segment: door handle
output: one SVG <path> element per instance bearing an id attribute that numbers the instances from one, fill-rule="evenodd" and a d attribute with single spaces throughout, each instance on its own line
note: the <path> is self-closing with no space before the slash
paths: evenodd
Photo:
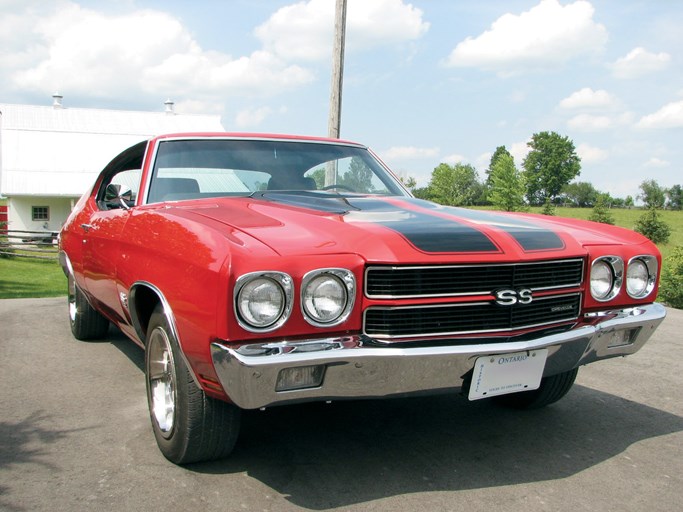
<path id="1" fill-rule="evenodd" d="M 80 225 L 84 230 L 87 233 L 93 226 L 90 224 L 85 223 Z"/>

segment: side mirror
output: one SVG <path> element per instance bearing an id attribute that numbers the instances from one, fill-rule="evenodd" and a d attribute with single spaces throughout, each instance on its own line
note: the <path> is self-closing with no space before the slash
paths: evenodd
<path id="1" fill-rule="evenodd" d="M 121 207 L 127 210 L 129 209 L 133 203 L 133 196 L 132 191 L 128 188 L 122 189 L 121 185 L 111 183 L 106 186 L 104 197 L 104 202 L 110 207 Z"/>

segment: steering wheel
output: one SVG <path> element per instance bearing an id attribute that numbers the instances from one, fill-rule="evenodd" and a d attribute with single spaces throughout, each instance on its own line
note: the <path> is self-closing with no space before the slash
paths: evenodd
<path id="1" fill-rule="evenodd" d="M 341 184 L 334 184 L 330 185 L 321 187 L 320 191 L 321 190 L 324 190 L 339 189 L 348 191 L 353 193 L 357 192 L 354 189 L 348 186 Z"/>

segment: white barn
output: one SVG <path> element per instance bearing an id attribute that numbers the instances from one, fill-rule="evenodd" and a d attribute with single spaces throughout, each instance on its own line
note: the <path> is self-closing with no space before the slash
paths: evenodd
<path id="1" fill-rule="evenodd" d="M 37 106 L 0 103 L 0 196 L 8 197 L 8 229 L 20 231 L 58 231 L 78 199 L 94 181 L 98 174 L 110 160 L 127 147 L 158 134 L 193 131 L 223 131 L 219 115 L 185 115 L 175 113 L 172 102 L 167 100 L 165 111 L 159 112 L 122 111 L 99 109 L 63 108 L 61 95 L 54 94 L 52 106 Z"/>

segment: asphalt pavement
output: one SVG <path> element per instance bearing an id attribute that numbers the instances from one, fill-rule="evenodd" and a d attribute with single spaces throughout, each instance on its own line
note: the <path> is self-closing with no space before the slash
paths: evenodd
<path id="1" fill-rule="evenodd" d="M 179 467 L 168 462 L 156 448 L 146 406 L 142 351 L 112 328 L 106 341 L 78 342 L 70 335 L 65 298 L 0 300 L 0 511 L 87 511 L 94 510 L 159 511 L 297 511 L 302 510 L 391 511 L 666 511 L 679 510 L 683 487 L 683 310 L 668 310 L 668 317 L 646 346 L 635 355 L 582 367 L 573 390 L 559 403 L 539 411 L 521 412 L 498 408 L 484 401 L 470 403 L 460 395 L 390 400 L 301 405 L 246 412 L 240 439 L 232 456 L 222 461 Z"/>

